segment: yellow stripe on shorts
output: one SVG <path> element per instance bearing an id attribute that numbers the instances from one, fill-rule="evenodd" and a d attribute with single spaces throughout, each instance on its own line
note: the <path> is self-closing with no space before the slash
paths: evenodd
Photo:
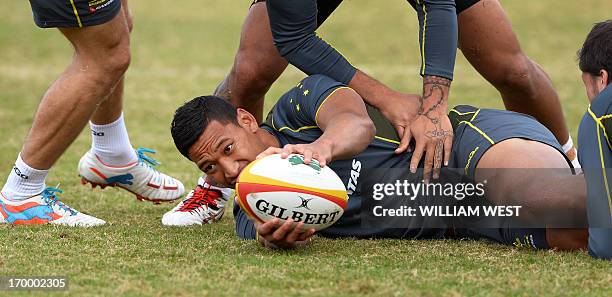
<path id="1" fill-rule="evenodd" d="M 79 27 L 83 27 L 81 20 L 75 5 L 74 0 L 70 0 L 71 6 L 72 4 L 73 11 L 78 23 Z"/>

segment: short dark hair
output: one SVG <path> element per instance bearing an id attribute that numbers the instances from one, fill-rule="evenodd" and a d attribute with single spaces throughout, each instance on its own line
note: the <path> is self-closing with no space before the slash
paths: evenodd
<path id="1" fill-rule="evenodd" d="M 594 75 L 599 76 L 599 72 L 603 69 L 611 73 L 612 69 L 612 20 L 607 20 L 595 24 L 586 38 L 582 48 L 578 52 L 579 67 L 581 71 Z"/>
<path id="2" fill-rule="evenodd" d="M 182 155 L 189 159 L 188 152 L 190 148 L 204 132 L 209 123 L 213 121 L 217 121 L 223 124 L 233 123 L 238 125 L 236 108 L 224 99 L 214 96 L 199 96 L 187 102 L 176 110 L 174 116 L 171 126 L 171 132 L 175 145 Z"/>

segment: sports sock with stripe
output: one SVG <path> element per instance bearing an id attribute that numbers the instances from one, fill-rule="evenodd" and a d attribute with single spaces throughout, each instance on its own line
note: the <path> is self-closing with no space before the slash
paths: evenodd
<path id="1" fill-rule="evenodd" d="M 41 193 L 46 188 L 45 181 L 48 174 L 49 170 L 41 170 L 33 168 L 26 164 L 21 157 L 20 153 L 7 179 L 6 183 L 2 189 L 2 194 L 8 199 L 12 201 L 20 201 Z"/>
<path id="2" fill-rule="evenodd" d="M 99 125 L 90 122 L 90 127 L 92 131 L 92 152 L 96 155 L 105 163 L 110 165 L 119 166 L 128 164 L 137 161 L 138 158 L 130 142 L 127 130 L 125 124 L 123 114 L 115 121 L 109 124 Z"/>

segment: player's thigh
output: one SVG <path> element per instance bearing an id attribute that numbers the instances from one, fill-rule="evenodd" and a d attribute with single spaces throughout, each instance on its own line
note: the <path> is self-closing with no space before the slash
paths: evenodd
<path id="1" fill-rule="evenodd" d="M 476 5 L 470 7 L 458 15 L 459 37 L 458 44 L 463 54 L 468 60 L 484 77 L 490 81 L 500 80 L 514 66 L 521 62 L 516 60 L 524 58 L 519 42 L 515 33 L 513 32 L 510 21 L 498 0 L 482 0 Z"/>
<path id="2" fill-rule="evenodd" d="M 570 168 L 567 161 L 561 152 L 549 145 L 537 141 L 520 138 L 512 138 L 497 143 L 487 150 L 480 159 L 477 164 L 477 169 L 489 168 L 502 168 L 523 169 L 536 168 L 540 169 L 545 168 L 549 169 L 558 168 Z M 510 158 L 507 156 L 515 156 Z"/>
<path id="3" fill-rule="evenodd" d="M 557 181 L 556 177 L 563 174 L 572 175 L 568 163 L 561 152 L 549 145 L 537 141 L 518 138 L 511 138 L 495 144 L 487 150 L 478 161 L 476 167 L 475 180 L 480 182 L 487 181 L 488 199 L 495 203 L 521 203 L 530 209 L 543 206 L 535 198 L 542 186 L 550 181 Z M 530 201 L 523 200 L 531 196 Z"/>
<path id="4" fill-rule="evenodd" d="M 78 56 L 83 59 L 89 59 L 94 64 L 112 63 L 122 67 L 128 65 L 122 65 L 129 63 L 130 56 L 129 43 L 129 32 L 125 17 L 123 13 L 119 13 L 111 20 L 103 24 L 79 28 L 59 28 L 64 35 L 74 46 Z"/>
<path id="5" fill-rule="evenodd" d="M 276 79 L 289 63 L 280 54 L 276 48 L 273 41 L 269 20 L 265 2 L 258 2 L 251 5 L 249 12 L 244 22 L 242 27 L 238 52 L 235 59 L 234 71 L 238 72 L 239 76 L 252 76 L 256 78 L 267 77 L 271 79 Z"/>

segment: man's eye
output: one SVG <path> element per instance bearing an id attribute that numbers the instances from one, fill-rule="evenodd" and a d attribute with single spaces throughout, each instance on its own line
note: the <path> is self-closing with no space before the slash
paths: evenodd
<path id="1" fill-rule="evenodd" d="M 229 154 L 231 151 L 233 147 L 233 144 L 229 144 L 231 145 L 226 146 L 224 150 L 224 152 L 225 154 Z"/>
<path id="2" fill-rule="evenodd" d="M 204 172 L 207 173 L 209 173 L 213 171 L 216 167 L 216 166 L 212 164 L 210 165 L 209 165 L 204 168 Z"/>

